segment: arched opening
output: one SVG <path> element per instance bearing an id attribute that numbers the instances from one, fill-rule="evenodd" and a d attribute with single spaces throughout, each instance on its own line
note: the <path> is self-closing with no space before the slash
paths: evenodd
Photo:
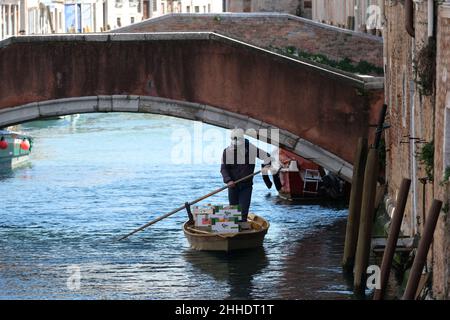
<path id="1" fill-rule="evenodd" d="M 29 121 L 45 118 L 83 113 L 112 112 L 128 112 L 158 114 L 199 121 L 220 127 L 230 129 L 238 127 L 244 129 L 255 138 L 281 147 L 291 151 L 300 156 L 311 160 L 350 183 L 352 176 L 352 165 L 321 147 L 310 142 L 290 132 L 253 118 L 206 105 L 149 96 L 113 95 L 109 96 L 92 96 L 52 100 L 28 104 L 6 109 L 0 111 L 0 128 Z M 278 128 L 278 136 L 271 137 L 260 133 L 273 130 Z"/>

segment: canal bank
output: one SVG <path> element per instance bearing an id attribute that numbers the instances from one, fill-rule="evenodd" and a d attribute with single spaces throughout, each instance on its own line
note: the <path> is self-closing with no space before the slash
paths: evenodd
<path id="1" fill-rule="evenodd" d="M 255 181 L 252 210 L 270 220 L 271 226 L 262 250 L 238 253 L 230 255 L 210 254 L 191 250 L 180 228 L 186 219 L 183 212 L 154 225 L 146 231 L 124 242 L 115 241 L 123 233 L 185 202 L 222 185 L 218 166 L 214 164 L 175 165 L 169 162 L 173 148 L 180 141 L 172 139 L 173 130 L 182 129 L 192 133 L 194 122 L 165 117 L 133 114 L 90 114 L 79 117 L 74 125 L 57 121 L 46 127 L 24 124 L 21 129 L 36 138 L 31 167 L 22 169 L 0 178 L 0 192 L 9 196 L 5 199 L 0 228 L 0 283 L 2 299 L 78 299 L 245 299 L 347 299 L 352 297 L 346 280 L 341 276 L 341 263 L 345 220 L 348 210 L 314 205 L 293 205 L 279 200 L 275 191 L 268 191 L 259 176 Z M 212 203 L 226 203 L 226 192 L 207 200 Z M 226 135 L 209 141 L 220 148 L 227 142 Z M 80 277 L 79 288 L 72 284 L 78 273 Z M 313 255 L 318 249 L 321 253 L 321 260 Z"/>

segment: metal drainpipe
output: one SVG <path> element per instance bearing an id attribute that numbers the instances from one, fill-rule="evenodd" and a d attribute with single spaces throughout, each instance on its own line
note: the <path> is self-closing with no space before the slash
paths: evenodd
<path id="1" fill-rule="evenodd" d="M 414 20 L 414 9 L 413 0 L 405 0 L 405 27 L 407 32 L 411 37 L 415 37 Z"/>
<path id="2" fill-rule="evenodd" d="M 415 140 L 411 140 L 410 143 L 411 172 L 412 188 L 412 203 L 411 226 L 411 237 L 414 237 L 417 232 L 417 209 L 418 205 L 417 200 L 417 170 L 416 147 Z M 410 114 L 410 127 L 411 136 L 416 137 L 415 119 L 416 119 L 415 115 L 416 107 L 415 109 L 414 90 L 414 85 L 413 81 L 410 81 L 410 101 L 411 105 Z M 412 48 L 412 56 L 414 57 L 415 53 L 414 46 Z"/>
<path id="3" fill-rule="evenodd" d="M 428 0 L 428 37 L 433 37 L 434 29 L 434 0 Z"/>

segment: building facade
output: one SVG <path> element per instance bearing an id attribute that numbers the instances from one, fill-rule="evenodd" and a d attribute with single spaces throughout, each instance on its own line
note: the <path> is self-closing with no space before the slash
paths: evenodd
<path id="1" fill-rule="evenodd" d="M 307 18 L 319 22 L 360 32 L 372 33 L 381 36 L 384 6 L 384 0 L 275 0 L 226 0 L 226 11 L 233 12 L 280 12 L 287 13 Z"/>
<path id="2" fill-rule="evenodd" d="M 24 7 L 25 15 L 25 20 L 23 21 L 22 28 L 25 32 L 25 34 L 38 34 L 59 33 L 64 32 L 64 1 L 52 1 L 48 0 L 44 1 L 34 0 L 25 0 L 24 3 L 27 7 Z"/>
<path id="3" fill-rule="evenodd" d="M 428 262 L 428 270 L 432 270 L 432 281 L 433 297 L 440 299 L 449 299 L 450 249 L 450 228 L 448 215 L 449 205 L 450 143 L 450 83 L 449 79 L 450 63 L 450 1 L 442 2 L 434 1 L 390 0 L 385 3 L 384 13 L 385 99 L 389 109 L 388 123 L 392 126 L 385 132 L 387 149 L 386 174 L 388 181 L 388 191 L 387 206 L 389 214 L 392 214 L 396 196 L 403 178 L 412 179 L 411 187 L 402 228 L 403 233 L 411 237 L 420 237 L 433 199 L 441 200 L 444 204 L 434 235 L 434 240 Z"/>
<path id="4" fill-rule="evenodd" d="M 154 4 L 154 12 L 154 16 L 156 16 L 171 13 L 212 13 L 223 12 L 223 0 L 153 0 Z"/>
<path id="5" fill-rule="evenodd" d="M 225 11 L 230 12 L 276 12 L 287 13 L 295 15 L 300 16 L 311 18 L 311 4 L 315 1 L 309 0 L 280 0 L 276 1 L 272 0 L 225 0 Z"/>
<path id="6" fill-rule="evenodd" d="M 375 34 L 377 30 L 382 30 L 382 17 L 384 9 L 384 0 L 316 0 L 312 2 L 312 20 L 360 32 L 367 32 Z M 381 31 L 377 33 L 381 36 Z"/>
<path id="7" fill-rule="evenodd" d="M 19 34 L 20 28 L 21 19 L 20 14 L 21 6 L 19 0 L 0 0 L 0 40 L 1 40 L 10 36 L 14 36 Z"/>
<path id="8" fill-rule="evenodd" d="M 99 17 L 101 23 L 97 24 L 99 31 L 106 31 L 128 25 L 134 23 L 142 21 L 144 16 L 144 5 L 142 0 L 105 0 L 102 4 L 102 17 Z"/>
<path id="9" fill-rule="evenodd" d="M 172 13 L 216 13 L 223 12 L 224 6 L 224 0 L 0 0 L 0 40 L 12 36 L 23 34 L 79 33 L 108 31 L 142 21 L 142 20 Z"/>
<path id="10" fill-rule="evenodd" d="M 99 0 L 72 0 L 68 1 L 58 0 L 1 0 L 2 7 L 9 7 L 4 10 L 4 14 L 0 16 L 0 39 L 21 34 L 42 34 L 80 32 L 89 32 L 100 31 L 98 22 L 102 23 L 102 2 Z M 11 14 L 5 13 L 11 10 Z M 4 5 L 2 3 L 10 3 Z"/>

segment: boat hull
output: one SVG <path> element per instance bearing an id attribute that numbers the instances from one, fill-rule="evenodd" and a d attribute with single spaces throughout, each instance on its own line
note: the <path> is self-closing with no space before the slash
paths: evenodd
<path id="1" fill-rule="evenodd" d="M 269 228 L 269 223 L 264 219 L 255 215 L 249 214 L 249 221 L 252 225 L 252 229 L 247 231 L 242 231 L 238 233 L 230 234 L 220 234 L 209 232 L 194 231 L 192 223 L 186 222 L 183 227 L 184 233 L 190 245 L 194 249 L 204 251 L 230 251 L 248 249 L 260 247 L 263 245 L 263 242 Z"/>
<path id="2" fill-rule="evenodd" d="M 6 130 L 0 130 L 0 140 L 6 142 L 6 147 L 4 144 L 0 150 L 0 174 L 28 164 L 29 162 L 29 157 L 31 150 L 31 146 L 26 150 L 22 149 L 21 144 L 23 140 L 27 140 L 31 144 L 32 138 L 25 135 L 19 133 Z"/>
<path id="3" fill-rule="evenodd" d="M 25 166 L 29 164 L 29 155 L 21 155 L 23 156 L 12 157 L 10 158 L 0 159 L 0 169 L 1 171 L 5 170 L 7 171 L 12 170 Z"/>

